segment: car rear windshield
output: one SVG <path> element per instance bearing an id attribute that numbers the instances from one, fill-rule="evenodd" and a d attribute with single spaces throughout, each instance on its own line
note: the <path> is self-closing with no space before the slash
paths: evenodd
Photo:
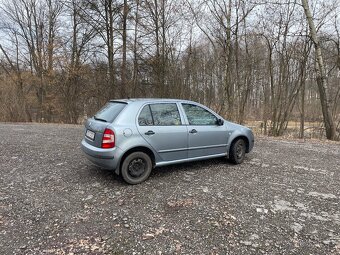
<path id="1" fill-rule="evenodd" d="M 111 124 L 114 120 L 127 104 L 126 103 L 118 102 L 108 102 L 105 106 L 94 115 L 94 119 L 105 122 L 110 122 Z"/>

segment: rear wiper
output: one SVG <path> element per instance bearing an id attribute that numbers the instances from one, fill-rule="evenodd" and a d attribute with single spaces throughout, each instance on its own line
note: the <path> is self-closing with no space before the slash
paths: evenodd
<path id="1" fill-rule="evenodd" d="M 96 120 L 100 121 L 107 122 L 107 120 L 99 118 L 96 117 L 96 116 L 92 117 Z"/>

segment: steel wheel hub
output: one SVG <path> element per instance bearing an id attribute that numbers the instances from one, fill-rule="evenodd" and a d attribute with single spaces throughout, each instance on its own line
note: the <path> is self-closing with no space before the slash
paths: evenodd
<path id="1" fill-rule="evenodd" d="M 146 168 L 146 163 L 143 159 L 139 158 L 132 160 L 129 164 L 128 168 L 129 174 L 133 177 L 137 177 L 141 176 L 144 172 Z"/>

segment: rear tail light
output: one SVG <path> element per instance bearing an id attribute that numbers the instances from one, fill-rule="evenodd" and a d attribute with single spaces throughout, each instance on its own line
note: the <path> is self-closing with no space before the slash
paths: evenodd
<path id="1" fill-rule="evenodd" d="M 102 141 L 101 148 L 105 148 L 106 149 L 115 147 L 115 137 L 114 132 L 110 129 L 105 129 L 103 135 Z"/>

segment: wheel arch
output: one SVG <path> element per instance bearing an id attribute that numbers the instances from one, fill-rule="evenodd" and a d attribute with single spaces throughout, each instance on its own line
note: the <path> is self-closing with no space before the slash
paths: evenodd
<path id="1" fill-rule="evenodd" d="M 248 137 L 244 135 L 241 134 L 237 135 L 230 139 L 231 140 L 230 145 L 228 151 L 228 156 L 230 152 L 230 149 L 235 142 L 240 139 L 243 139 L 245 141 L 246 145 L 246 152 L 247 154 L 250 150 L 250 142 Z"/>
<path id="2" fill-rule="evenodd" d="M 121 158 L 115 171 L 116 174 L 120 174 L 121 172 L 121 167 L 122 163 L 128 155 L 129 155 L 134 152 L 143 152 L 147 154 L 150 158 L 152 162 L 153 168 L 155 165 L 155 157 L 154 153 L 150 148 L 143 146 L 137 146 L 132 148 L 131 148 L 126 151 Z"/>

